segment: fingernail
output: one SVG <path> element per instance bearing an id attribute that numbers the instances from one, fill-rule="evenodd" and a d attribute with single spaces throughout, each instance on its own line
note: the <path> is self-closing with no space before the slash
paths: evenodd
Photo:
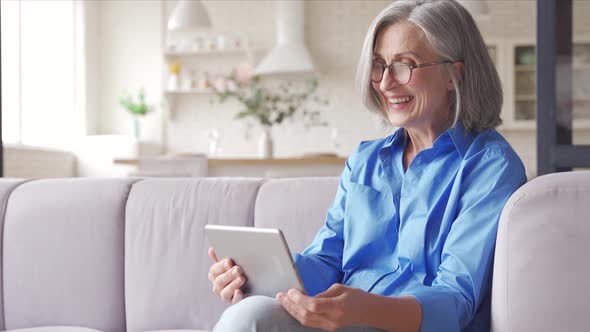
<path id="1" fill-rule="evenodd" d="M 228 269 L 230 268 L 229 263 L 227 260 L 224 262 L 224 267 Z"/>
<path id="2" fill-rule="evenodd" d="M 233 271 L 234 276 L 235 275 L 238 275 L 239 273 L 237 266 Z"/>

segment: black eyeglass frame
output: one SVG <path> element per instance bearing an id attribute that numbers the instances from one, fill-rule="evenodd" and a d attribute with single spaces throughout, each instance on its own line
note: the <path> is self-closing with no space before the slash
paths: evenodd
<path id="1" fill-rule="evenodd" d="M 389 74 L 392 79 L 399 85 L 403 85 L 407 84 L 411 81 L 413 70 L 414 69 L 426 67 L 434 65 L 444 64 L 446 63 L 451 64 L 454 62 L 447 60 L 443 60 L 439 61 L 412 65 L 399 61 L 393 61 L 389 64 L 380 64 L 381 68 L 381 78 L 376 81 L 371 78 L 372 83 L 378 83 L 382 81 L 384 73 L 386 68 L 389 70 Z M 404 83 L 398 82 L 392 74 L 392 66 L 397 63 L 409 67 L 410 73 L 408 80 Z M 374 65 L 375 61 L 373 64 Z"/>

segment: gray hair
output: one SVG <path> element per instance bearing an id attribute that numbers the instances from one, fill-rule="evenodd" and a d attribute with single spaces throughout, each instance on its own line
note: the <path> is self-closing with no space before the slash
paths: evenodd
<path id="1" fill-rule="evenodd" d="M 462 6 L 454 0 L 398 0 L 383 10 L 373 21 L 366 35 L 357 71 L 356 83 L 364 104 L 370 110 L 387 120 L 382 103 L 372 86 L 370 77 L 375 40 L 380 31 L 391 25 L 402 22 L 408 22 L 420 28 L 432 48 L 442 60 L 457 61 L 461 59 L 464 63 L 464 71 L 462 79 L 456 78 L 450 66 L 446 65 L 451 77 L 455 92 L 451 97 L 451 114 L 454 118 L 453 126 L 460 120 L 467 130 L 478 132 L 501 125 L 500 113 L 502 108 L 503 94 L 500 79 L 481 34 L 471 14 Z"/>

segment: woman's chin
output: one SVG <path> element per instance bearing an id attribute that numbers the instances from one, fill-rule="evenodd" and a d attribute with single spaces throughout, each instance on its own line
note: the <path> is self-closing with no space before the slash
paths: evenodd
<path id="1" fill-rule="evenodd" d="M 409 121 L 411 112 L 401 112 L 396 110 L 394 111 L 390 109 L 387 110 L 387 115 L 388 119 L 392 126 L 397 127 L 405 127 L 405 126 Z"/>

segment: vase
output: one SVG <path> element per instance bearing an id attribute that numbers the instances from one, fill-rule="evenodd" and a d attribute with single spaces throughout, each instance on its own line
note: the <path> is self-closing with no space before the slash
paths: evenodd
<path id="1" fill-rule="evenodd" d="M 140 120 L 138 116 L 134 116 L 133 119 L 133 129 L 134 137 L 139 141 L 141 133 L 141 125 Z"/>
<path id="2" fill-rule="evenodd" d="M 271 133 L 271 126 L 265 126 L 261 135 L 258 141 L 258 147 L 259 157 L 263 159 L 272 159 L 274 150 L 273 141 Z"/>

